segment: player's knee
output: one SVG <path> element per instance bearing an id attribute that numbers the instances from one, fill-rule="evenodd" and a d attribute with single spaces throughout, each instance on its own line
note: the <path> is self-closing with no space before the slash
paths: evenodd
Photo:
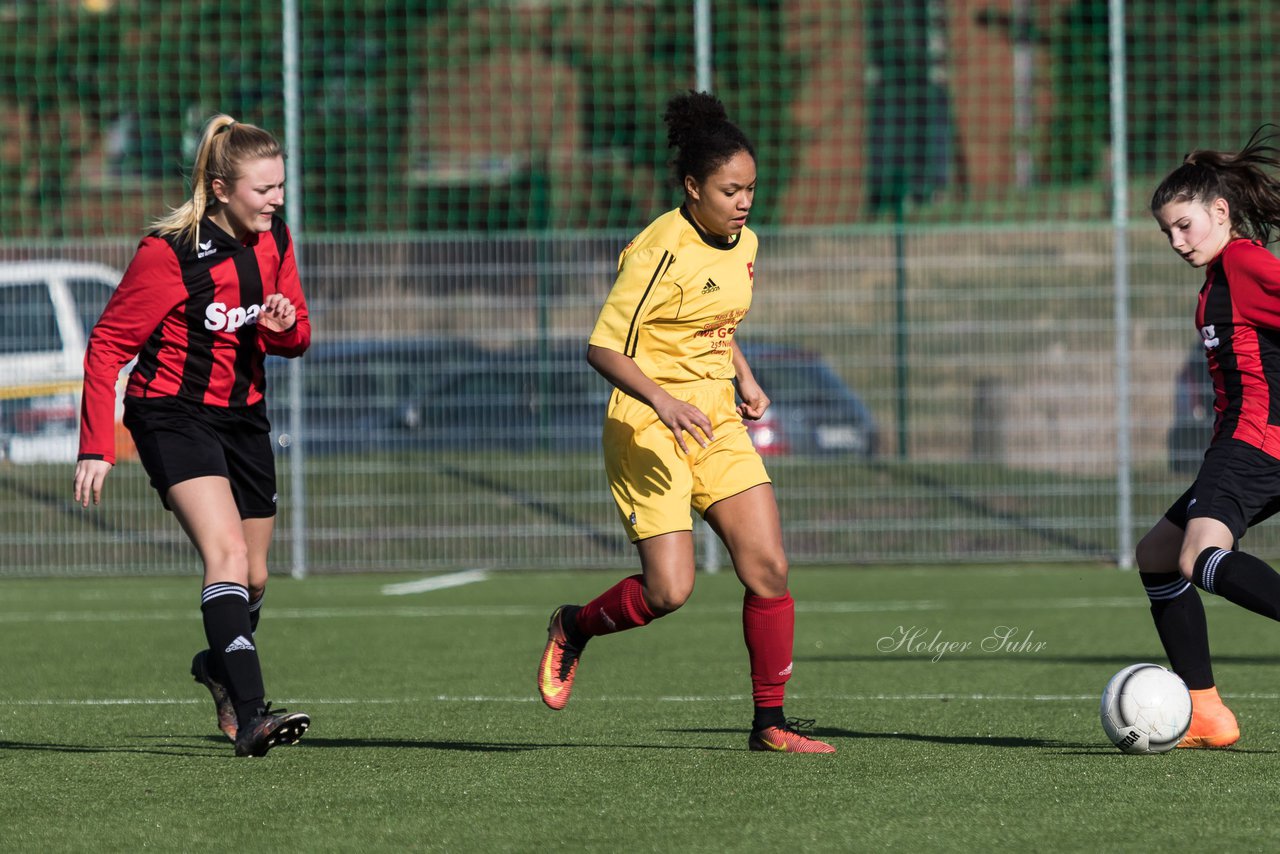
<path id="1" fill-rule="evenodd" d="M 1151 533 L 1140 540 L 1135 549 L 1135 561 L 1140 572 L 1154 572 L 1167 571 L 1169 567 L 1167 549 L 1162 549 Z"/>
<path id="2" fill-rule="evenodd" d="M 1189 581 L 1193 580 L 1196 567 L 1200 561 L 1201 557 L 1218 550 L 1216 544 L 1210 540 L 1188 538 L 1180 551 L 1178 563 L 1179 570 L 1183 577 Z"/>
<path id="3" fill-rule="evenodd" d="M 244 542 L 231 541 L 217 544 L 215 547 L 203 549 L 202 555 L 207 571 L 225 578 L 243 579 L 247 586 L 249 575 L 249 558 L 247 546 Z"/>
<path id="4" fill-rule="evenodd" d="M 689 584 L 648 586 L 645 591 L 646 604 L 656 617 L 663 616 L 677 610 L 686 603 L 692 594 L 693 584 Z"/>
<path id="5" fill-rule="evenodd" d="M 1179 571 L 1184 578 L 1189 581 L 1193 580 L 1195 568 L 1199 554 L 1199 550 L 1185 550 L 1180 554 L 1178 565 Z"/>
<path id="6" fill-rule="evenodd" d="M 1181 543 L 1181 539 L 1171 539 L 1167 532 L 1158 527 L 1148 532 L 1138 543 L 1135 550 L 1135 561 L 1140 572 L 1148 573 L 1171 572 L 1178 565 Z"/>
<path id="7" fill-rule="evenodd" d="M 785 595 L 788 589 L 789 566 L 784 555 L 780 554 L 763 557 L 753 562 L 752 568 L 740 575 L 744 586 L 753 593 L 761 597 L 772 598 Z"/>

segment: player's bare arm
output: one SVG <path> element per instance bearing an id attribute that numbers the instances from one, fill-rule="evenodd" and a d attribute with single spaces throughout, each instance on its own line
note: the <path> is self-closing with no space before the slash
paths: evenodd
<path id="1" fill-rule="evenodd" d="M 704 449 L 714 437 L 710 420 L 700 409 L 671 395 L 643 372 L 633 359 L 621 353 L 594 345 L 589 345 L 587 359 L 589 364 L 618 389 L 652 407 L 662 422 L 670 429 L 682 451 L 689 453 L 683 435 L 687 433 Z"/>
<path id="2" fill-rule="evenodd" d="M 735 380 L 741 402 L 737 408 L 739 414 L 746 420 L 759 420 L 768 408 L 771 402 L 756 380 L 745 357 L 735 341 L 732 345 L 732 359 L 735 370 Z"/>

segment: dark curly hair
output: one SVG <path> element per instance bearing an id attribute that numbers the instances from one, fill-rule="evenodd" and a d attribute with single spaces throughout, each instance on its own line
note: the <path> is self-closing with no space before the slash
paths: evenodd
<path id="1" fill-rule="evenodd" d="M 1275 137 L 1275 133 L 1263 133 L 1269 128 L 1278 128 L 1273 123 L 1258 127 L 1243 149 L 1235 153 L 1207 150 L 1195 150 L 1186 156 L 1183 163 L 1162 181 L 1153 194 L 1150 207 L 1154 215 L 1170 202 L 1197 200 L 1206 205 L 1218 198 L 1224 198 L 1229 204 L 1232 227 L 1236 234 L 1268 244 L 1274 230 L 1280 227 L 1280 182 L 1266 170 L 1280 168 L 1280 150 L 1269 144 Z"/>
<path id="2" fill-rule="evenodd" d="M 675 182 L 683 188 L 685 176 L 691 176 L 701 184 L 708 176 L 738 153 L 745 151 L 755 159 L 754 148 L 745 134 L 730 121 L 723 103 L 713 95 L 703 92 L 690 91 L 673 97 L 668 103 L 662 119 L 668 128 L 668 145 L 676 149 L 672 164 Z"/>

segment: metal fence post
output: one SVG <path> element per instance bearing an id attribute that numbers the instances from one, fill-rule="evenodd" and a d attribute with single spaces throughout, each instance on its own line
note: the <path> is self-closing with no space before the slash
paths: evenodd
<path id="1" fill-rule="evenodd" d="M 1126 118 L 1124 0 L 1110 0 L 1109 9 L 1112 173 L 1115 295 L 1116 407 L 1117 454 L 1117 560 L 1120 568 L 1132 568 L 1133 541 L 1132 520 L 1132 479 L 1130 398 L 1131 370 L 1129 324 L 1128 197 L 1127 123 Z"/>
<path id="2" fill-rule="evenodd" d="M 285 160 L 287 188 L 286 203 L 295 259 L 299 262 L 298 238 L 303 230 L 302 182 L 300 173 L 301 131 L 299 55 L 299 13 L 297 0 L 285 0 L 282 9 L 282 33 L 284 62 L 283 77 L 285 116 L 285 148 L 289 155 Z M 302 397 L 303 370 L 299 359 L 292 359 L 289 366 L 290 388 L 289 403 L 294 434 L 291 449 L 290 482 L 291 576 L 301 579 L 307 576 L 307 541 L 305 471 L 305 451 Z"/>

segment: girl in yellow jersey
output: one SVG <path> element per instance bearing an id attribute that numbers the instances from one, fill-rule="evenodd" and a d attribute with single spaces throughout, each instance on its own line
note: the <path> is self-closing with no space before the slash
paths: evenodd
<path id="1" fill-rule="evenodd" d="M 770 404 L 733 338 L 751 306 L 757 238 L 745 225 L 757 185 L 753 146 L 713 95 L 690 92 L 670 100 L 664 117 L 670 145 L 676 149 L 675 172 L 686 196 L 681 207 L 657 218 L 622 251 L 616 280 L 589 340 L 588 362 L 614 385 L 603 431 L 606 472 L 622 522 L 639 552 L 642 573 L 626 578 L 584 606 L 563 605 L 553 613 L 537 679 L 542 700 L 553 709 L 562 709 L 569 699 L 581 651 L 591 637 L 642 626 L 681 607 L 692 593 L 696 574 L 690 508 L 700 513 L 725 544 L 744 588 L 743 625 L 749 656 L 755 711 L 748 743 L 751 750 L 834 754 L 834 747 L 798 732 L 802 725 L 783 716 L 784 687 L 791 674 L 794 616 L 778 511 L 770 479 L 746 432 L 742 419 L 759 419 Z"/>

